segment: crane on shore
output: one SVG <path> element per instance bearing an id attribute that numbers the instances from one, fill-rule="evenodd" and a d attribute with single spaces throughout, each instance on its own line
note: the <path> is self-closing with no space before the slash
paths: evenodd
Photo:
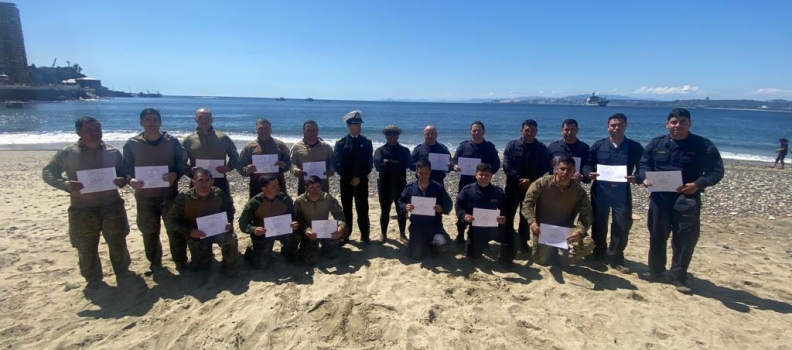
<path id="1" fill-rule="evenodd" d="M 57 60 L 57 58 L 54 58 L 53 62 L 51 66 L 51 68 L 54 68 L 56 64 Z"/>

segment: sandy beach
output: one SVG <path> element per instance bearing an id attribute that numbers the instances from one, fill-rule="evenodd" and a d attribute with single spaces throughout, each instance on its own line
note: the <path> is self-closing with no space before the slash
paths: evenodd
<path id="1" fill-rule="evenodd" d="M 391 221 L 388 244 L 348 244 L 336 261 L 321 259 L 316 267 L 287 263 L 278 255 L 269 271 L 252 271 L 239 259 L 240 275 L 231 279 L 222 275 L 217 261 L 210 273 L 176 272 L 164 242 L 166 273 L 155 278 L 141 276 L 148 264 L 135 222 L 135 201 L 130 188 L 122 189 L 132 230 L 127 239 L 136 276 L 117 282 L 111 270 L 104 241 L 99 245 L 107 286 L 85 290 L 77 265 L 77 252 L 70 246 L 67 230 L 68 193 L 51 188 L 41 180 L 41 170 L 54 151 L 4 151 L 0 153 L 0 175 L 4 180 L 0 226 L 0 347 L 8 349 L 219 349 L 554 349 L 791 349 L 792 301 L 792 245 L 789 238 L 792 225 L 792 171 L 766 168 L 768 164 L 728 162 L 724 180 L 705 194 L 702 233 L 690 270 L 693 296 L 679 294 L 671 285 L 645 282 L 636 276 L 583 264 L 569 272 L 534 265 L 526 268 L 527 254 L 518 253 L 516 269 L 506 270 L 494 261 L 501 247 L 493 243 L 482 260 L 472 261 L 462 256 L 460 246 L 440 258 L 414 261 L 404 257 L 404 242 L 399 241 L 395 218 Z M 646 190 L 635 187 L 634 192 L 635 221 L 626 253 L 628 267 L 639 272 L 647 271 Z M 238 217 L 247 199 L 247 181 L 236 174 L 230 177 Z M 376 174 L 370 176 L 372 239 L 380 238 L 379 207 L 374 192 Z M 446 228 L 454 237 L 453 215 L 445 218 Z M 249 244 L 248 237 L 240 234 L 240 252 Z M 493 181 L 504 184 L 501 171 Z M 454 194 L 453 174 L 447 181 Z M 357 229 L 351 239 L 360 241 Z M 338 194 L 337 183 L 330 192 Z"/>

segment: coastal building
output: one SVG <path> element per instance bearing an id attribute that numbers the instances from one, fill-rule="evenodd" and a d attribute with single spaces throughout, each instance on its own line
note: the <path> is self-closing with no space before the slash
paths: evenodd
<path id="1" fill-rule="evenodd" d="M 27 68 L 28 67 L 19 11 L 14 3 L 0 2 L 0 72 L 7 75 L 12 83 L 17 84 L 30 84 L 30 79 Z"/>

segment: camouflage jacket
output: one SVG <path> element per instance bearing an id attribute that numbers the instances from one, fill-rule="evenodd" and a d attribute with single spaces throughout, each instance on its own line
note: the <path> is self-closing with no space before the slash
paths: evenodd
<path id="1" fill-rule="evenodd" d="M 528 223 L 548 224 L 552 225 L 572 228 L 572 232 L 578 232 L 585 237 L 592 223 L 592 209 L 590 200 L 584 188 L 576 181 L 571 181 L 570 186 L 563 188 L 557 185 L 554 179 L 555 175 L 546 175 L 531 184 L 525 196 L 521 213 Z"/>

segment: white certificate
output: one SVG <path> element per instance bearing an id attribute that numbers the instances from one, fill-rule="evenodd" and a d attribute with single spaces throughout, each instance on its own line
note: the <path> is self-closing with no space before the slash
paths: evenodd
<path id="1" fill-rule="evenodd" d="M 436 214 L 434 207 L 437 201 L 436 197 L 429 197 L 411 196 L 411 203 L 414 207 L 411 213 L 414 215 L 435 216 Z"/>
<path id="2" fill-rule="evenodd" d="M 475 176 L 476 170 L 477 165 L 481 163 L 481 158 L 475 158 L 459 157 L 457 164 L 461 170 L 460 173 L 462 175 L 466 175 Z"/>
<path id="3" fill-rule="evenodd" d="M 646 171 L 646 179 L 653 185 L 648 188 L 650 192 L 677 192 L 677 189 L 683 185 L 681 170 L 675 171 L 660 171 L 656 172 Z"/>
<path id="4" fill-rule="evenodd" d="M 316 234 L 318 239 L 331 239 L 333 234 L 337 233 L 338 227 L 336 220 L 311 220 L 311 228 L 314 234 Z"/>
<path id="5" fill-rule="evenodd" d="M 441 153 L 428 153 L 428 159 L 431 164 L 431 170 L 436 170 L 441 171 L 448 172 L 448 165 L 450 161 L 450 155 Z"/>
<path id="6" fill-rule="evenodd" d="M 557 226 L 553 225 L 545 224 L 540 224 L 540 228 L 539 243 L 544 245 L 551 246 L 563 249 L 569 249 L 566 239 L 571 233 L 571 228 Z"/>
<path id="7" fill-rule="evenodd" d="M 135 178 L 140 181 L 144 182 L 143 188 L 157 188 L 170 187 L 170 182 L 162 180 L 163 176 L 169 173 L 167 166 L 142 166 L 138 167 L 135 167 Z"/>
<path id="8" fill-rule="evenodd" d="M 581 158 L 579 157 L 572 157 L 575 162 L 575 167 L 576 173 L 580 173 L 581 165 Z M 555 156 L 556 165 L 561 156 Z M 552 170 L 551 168 L 551 173 L 555 173 L 554 172 L 555 167 L 554 166 Z"/>
<path id="9" fill-rule="evenodd" d="M 81 194 L 84 194 L 103 191 L 116 190 L 119 188 L 112 182 L 116 177 L 116 171 L 114 167 L 105 168 L 86 170 L 81 170 L 76 172 L 77 177 L 77 181 L 83 184 L 83 189 L 79 190 Z"/>
<path id="10" fill-rule="evenodd" d="M 500 215 L 500 211 L 496 209 L 489 209 L 473 208 L 473 213 L 474 221 L 472 222 L 472 226 L 477 227 L 497 227 L 498 225 L 497 219 Z"/>
<path id="11" fill-rule="evenodd" d="M 263 155 L 252 155 L 252 163 L 256 168 L 256 174 L 265 173 L 277 173 L 280 171 L 278 166 L 276 164 L 278 161 L 278 154 L 267 154 Z"/>
<path id="12" fill-rule="evenodd" d="M 291 214 L 285 214 L 280 216 L 268 217 L 264 218 L 264 227 L 266 230 L 265 237 L 271 237 L 289 234 L 291 234 L 293 231 L 291 227 L 292 219 Z"/>
<path id="13" fill-rule="evenodd" d="M 307 162 L 303 163 L 302 170 L 306 173 L 304 178 L 314 175 L 321 179 L 325 179 L 328 177 L 324 174 L 327 170 L 326 163 L 325 161 L 320 161 L 316 162 Z"/>
<path id="14" fill-rule="evenodd" d="M 223 174 L 217 171 L 216 168 L 225 165 L 225 159 L 196 159 L 196 167 L 205 169 L 210 171 L 214 179 L 215 178 L 224 178 L 226 174 Z"/>
<path id="15" fill-rule="evenodd" d="M 204 238 L 216 235 L 227 232 L 226 227 L 228 223 L 228 218 L 226 212 L 221 212 L 219 213 L 196 218 L 196 222 L 198 230 L 202 231 L 206 236 L 202 238 Z"/>
<path id="16" fill-rule="evenodd" d="M 599 175 L 596 179 L 597 181 L 620 182 L 627 182 L 626 176 L 627 176 L 627 165 L 607 165 L 597 164 L 597 171 L 596 171 Z"/>

